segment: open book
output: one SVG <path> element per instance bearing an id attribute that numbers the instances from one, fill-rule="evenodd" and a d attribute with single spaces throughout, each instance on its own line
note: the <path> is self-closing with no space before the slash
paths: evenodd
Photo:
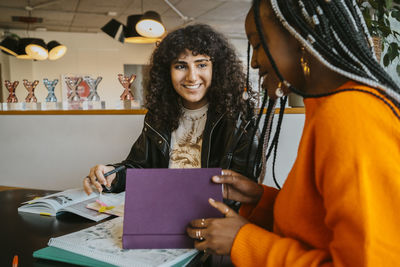
<path id="1" fill-rule="evenodd" d="M 89 196 L 80 188 L 78 189 L 71 189 L 31 200 L 23 203 L 23 205 L 18 208 L 18 212 L 25 212 L 51 216 L 55 216 L 59 213 L 64 212 L 70 212 L 86 218 L 97 222 L 111 216 L 110 214 L 117 215 L 121 214 L 113 214 L 109 209 L 107 213 L 87 208 L 87 206 L 92 206 L 100 196 L 103 202 L 113 203 L 114 207 L 121 205 L 123 205 L 125 196 L 124 192 L 118 194 L 106 193 L 100 195 L 97 193 L 93 193 Z"/>
<path id="2" fill-rule="evenodd" d="M 34 252 L 33 257 L 61 261 L 76 264 L 82 264 L 86 266 L 127 266 L 131 267 L 154 266 L 184 266 L 194 258 L 198 251 L 194 249 L 122 249 L 123 216 L 116 218 L 76 232 L 62 236 L 50 239 L 47 247 Z"/>

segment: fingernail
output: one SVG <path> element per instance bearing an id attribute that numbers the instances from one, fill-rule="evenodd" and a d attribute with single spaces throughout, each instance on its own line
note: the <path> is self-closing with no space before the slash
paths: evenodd
<path id="1" fill-rule="evenodd" d="M 217 182 L 221 181 L 221 178 L 218 176 L 213 176 L 213 181 Z"/>
<path id="2" fill-rule="evenodd" d="M 213 198 L 209 198 L 209 202 L 214 203 L 215 203 L 215 200 Z"/>
<path id="3" fill-rule="evenodd" d="M 221 174 L 221 175 L 225 175 L 225 173 L 222 169 Z"/>

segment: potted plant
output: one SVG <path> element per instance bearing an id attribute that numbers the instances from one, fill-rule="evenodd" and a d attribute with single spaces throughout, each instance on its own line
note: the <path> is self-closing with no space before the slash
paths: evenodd
<path id="1" fill-rule="evenodd" d="M 400 29 L 393 28 L 393 20 L 400 22 L 400 0 L 357 0 L 369 30 L 374 39 L 374 41 L 378 48 L 377 55 L 380 56 L 381 51 L 385 51 L 383 55 L 383 65 L 386 67 L 392 63 L 397 62 L 396 70 L 398 75 L 400 76 Z M 380 57 L 378 57 L 379 61 Z"/>

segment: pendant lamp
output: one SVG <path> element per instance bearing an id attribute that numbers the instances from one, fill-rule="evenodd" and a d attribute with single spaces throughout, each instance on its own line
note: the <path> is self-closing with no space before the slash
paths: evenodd
<path id="1" fill-rule="evenodd" d="M 18 43 L 17 56 L 15 56 L 19 59 L 28 59 L 32 60 L 33 58 L 27 54 L 25 48 L 32 40 L 32 38 L 21 38 Z"/>
<path id="2" fill-rule="evenodd" d="M 111 19 L 110 21 L 101 28 L 101 30 L 111 37 L 117 40 L 122 43 L 124 42 L 124 28 L 125 28 L 123 24 L 114 19 Z"/>
<path id="3" fill-rule="evenodd" d="M 11 55 L 16 56 L 17 56 L 18 46 L 18 41 L 16 38 L 10 37 L 6 37 L 0 44 L 0 49 L 4 52 Z"/>
<path id="4" fill-rule="evenodd" d="M 136 25 L 136 31 L 141 35 L 145 37 L 153 38 L 157 38 L 162 36 L 165 32 L 165 28 L 161 21 L 161 17 L 160 16 L 157 12 L 153 11 L 148 11 L 143 14 L 143 15 L 140 20 Z"/>
<path id="5" fill-rule="evenodd" d="M 30 43 L 25 47 L 25 50 L 28 55 L 34 59 L 39 60 L 44 60 L 48 58 L 48 50 L 46 45 L 43 39 L 36 38 L 32 38 Z"/>
<path id="6" fill-rule="evenodd" d="M 62 57 L 66 53 L 67 49 L 67 47 L 54 40 L 52 41 L 51 41 L 47 44 L 48 52 L 48 56 L 49 60 L 56 60 Z"/>
<path id="7" fill-rule="evenodd" d="M 161 40 L 159 39 L 161 38 L 148 38 L 140 35 L 136 30 L 136 25 L 141 18 L 142 18 L 142 14 L 138 14 L 134 15 L 131 15 L 127 17 L 127 25 L 125 28 L 125 39 L 124 41 L 128 43 L 139 43 L 143 44 L 148 43 L 154 43 Z"/>

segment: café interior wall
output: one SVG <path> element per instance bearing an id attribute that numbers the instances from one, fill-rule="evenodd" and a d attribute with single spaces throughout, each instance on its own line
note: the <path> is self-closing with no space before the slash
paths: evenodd
<path id="1" fill-rule="evenodd" d="M 89 173 L 90 168 L 97 164 L 106 164 L 120 162 L 126 158 L 133 144 L 142 130 L 144 115 L 16 115 L 1 115 L 0 120 L 1 129 L 0 134 L 0 185 L 33 188 L 60 190 L 71 188 L 81 187 L 83 178 Z M 276 173 L 280 186 L 284 182 L 292 166 L 297 154 L 297 149 L 304 123 L 304 114 L 286 114 L 282 124 L 276 164 Z M 264 184 L 274 186 L 272 175 L 272 166 L 270 162 L 267 166 Z"/>
<path id="2" fill-rule="evenodd" d="M 37 61 L 18 59 L 12 56 L 3 55 L 0 59 L 2 70 L 2 79 L 3 81 L 8 79 L 12 81 L 18 80 L 21 84 L 17 87 L 16 94 L 20 102 L 25 100 L 27 93 L 22 83 L 22 79 L 35 80 L 39 80 L 39 85 L 36 87 L 35 94 L 39 101 L 42 103 L 47 95 L 47 91 L 43 83 L 43 78 L 48 78 L 49 80 L 58 79 L 60 80 L 56 87 L 55 92 L 57 99 L 61 102 L 62 96 L 61 76 L 66 74 L 85 75 L 89 75 L 93 77 L 102 76 L 103 78 L 98 87 L 98 93 L 103 101 L 112 106 L 117 101 L 123 90 L 117 78 L 117 73 L 123 73 L 123 64 L 147 64 L 151 54 L 155 46 L 154 44 L 131 44 L 127 43 L 123 44 L 111 38 L 107 35 L 103 33 L 77 33 L 55 32 L 30 32 L 30 37 L 35 37 L 42 38 L 47 42 L 52 40 L 56 40 L 67 46 L 67 52 L 64 57 L 53 61 L 49 60 Z M 21 37 L 26 37 L 26 32 L 17 30 L 9 30 Z M 4 99 L 9 95 L 4 85 L 2 85 Z"/>

